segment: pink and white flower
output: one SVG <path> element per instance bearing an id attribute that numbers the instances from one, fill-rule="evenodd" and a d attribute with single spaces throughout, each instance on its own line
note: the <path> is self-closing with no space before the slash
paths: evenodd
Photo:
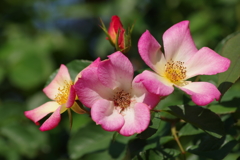
<path id="1" fill-rule="evenodd" d="M 230 60 L 226 58 L 221 56 L 214 51 L 209 48 L 204 47 L 199 50 L 196 47 L 191 36 L 189 28 L 189 21 L 183 21 L 176 24 L 167 30 L 163 35 L 163 39 L 164 53 L 162 53 L 161 46 L 151 34 L 148 30 L 143 34 L 139 40 L 138 45 L 139 52 L 142 58 L 147 65 L 155 72 L 149 71 L 144 71 L 139 79 L 147 89 L 149 92 L 157 94 L 161 96 L 166 96 L 172 93 L 174 89 L 173 85 L 174 86 L 182 90 L 187 94 L 190 95 L 194 103 L 198 105 L 206 105 L 211 102 L 215 99 L 218 100 L 220 96 L 220 92 L 218 90 L 213 84 L 206 82 L 193 82 L 186 80 L 197 75 L 212 75 L 223 72 L 227 70 L 230 64 Z"/>
<path id="2" fill-rule="evenodd" d="M 138 80 L 138 76 L 133 79 L 133 67 L 130 61 L 120 52 L 116 52 L 110 55 L 108 60 L 103 61 L 97 66 L 89 69 L 82 72 L 82 77 L 75 83 L 76 92 L 81 102 L 87 107 L 91 108 L 91 114 L 93 121 L 102 126 L 103 129 L 107 131 L 116 131 L 125 136 L 129 136 L 144 131 L 148 127 L 150 120 L 150 109 L 154 108 L 160 100 L 159 96 L 149 93 L 141 83 L 136 83 Z"/>
<path id="3" fill-rule="evenodd" d="M 39 121 L 44 117 L 50 113 L 54 113 L 41 125 L 40 129 L 41 131 L 45 131 L 50 130 L 56 127 L 59 123 L 61 119 L 61 118 L 60 114 L 64 112 L 68 109 L 70 108 L 77 113 L 81 114 L 85 113 L 77 104 L 75 101 L 77 99 L 76 94 L 74 87 L 74 82 L 71 80 L 70 75 L 66 66 L 62 64 L 57 74 L 50 84 L 42 90 L 52 101 L 47 102 L 44 104 L 32 110 L 24 112 L 25 116 L 37 124 L 39 124 Z M 99 63 L 99 59 L 98 59 L 86 68 L 93 66 L 97 63 Z M 77 77 L 81 77 L 81 72 L 80 72 Z"/>

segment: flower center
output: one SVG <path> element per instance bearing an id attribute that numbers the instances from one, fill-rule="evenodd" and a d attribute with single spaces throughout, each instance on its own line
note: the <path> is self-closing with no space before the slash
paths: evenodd
<path id="1" fill-rule="evenodd" d="M 185 65 L 184 67 L 184 62 L 179 61 L 175 61 L 171 60 L 166 63 L 168 64 L 165 64 L 165 74 L 166 76 L 172 83 L 177 84 L 181 84 L 186 77 L 186 73 L 187 71 Z"/>
<path id="2" fill-rule="evenodd" d="M 66 81 L 65 79 L 64 84 L 64 86 L 63 87 L 59 87 L 58 89 L 58 93 L 55 97 L 56 102 L 60 105 L 65 104 L 67 102 L 70 91 L 70 88 L 72 84 L 73 86 L 73 82 L 71 81 Z"/>
<path id="3" fill-rule="evenodd" d="M 123 109 L 127 108 L 130 104 L 131 102 L 131 97 L 129 93 L 125 92 L 122 90 L 117 92 L 116 92 L 113 98 L 114 104 L 116 106 L 118 106 L 122 108 Z"/>

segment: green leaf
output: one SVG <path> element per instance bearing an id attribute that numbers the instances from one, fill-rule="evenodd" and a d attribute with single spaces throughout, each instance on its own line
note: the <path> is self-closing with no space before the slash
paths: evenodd
<path id="1" fill-rule="evenodd" d="M 218 75 L 217 74 L 215 75 L 199 75 L 201 81 L 206 82 L 208 82 L 214 84 L 216 87 L 218 83 Z"/>
<path id="2" fill-rule="evenodd" d="M 40 55 L 28 53 L 27 53 L 23 55 L 20 60 L 10 67 L 9 72 L 9 78 L 12 83 L 16 86 L 23 89 L 30 89 L 37 86 L 39 84 L 47 78 L 48 74 L 51 72 L 52 68 L 51 60 L 49 60 L 49 57 L 44 55 Z"/>
<path id="3" fill-rule="evenodd" d="M 234 99 L 235 98 L 240 98 L 240 93 L 239 95 L 240 87 L 240 80 L 238 80 L 235 84 L 230 87 L 232 88 L 229 88 L 229 89 L 225 94 L 223 98 L 222 97 L 221 102 L 230 101 Z"/>
<path id="4" fill-rule="evenodd" d="M 224 130 L 223 123 L 219 117 L 218 115 L 208 109 L 203 108 L 198 106 L 180 105 L 182 106 L 171 106 L 170 105 L 169 110 L 166 110 L 167 112 L 172 114 L 200 128 L 211 135 L 215 137 L 220 138 L 225 134 Z"/>
<path id="5" fill-rule="evenodd" d="M 178 135 L 181 136 L 186 136 L 199 134 L 203 132 L 203 131 L 198 128 L 197 128 L 193 126 L 189 123 L 188 123 L 185 125 L 179 130 Z"/>
<path id="6" fill-rule="evenodd" d="M 160 126 L 160 117 L 159 113 L 153 112 L 151 114 L 151 119 L 150 124 L 146 130 L 139 134 L 138 135 L 137 137 L 141 139 L 146 139 L 150 137 L 155 134 Z"/>
<path id="7" fill-rule="evenodd" d="M 103 150 L 89 154 L 85 155 L 79 159 L 77 160 L 108 160 L 112 159 L 110 155 L 109 155 L 107 150 L 105 150 L 101 151 Z"/>
<path id="8" fill-rule="evenodd" d="M 79 158 L 84 155 L 88 153 L 95 152 L 106 149 L 110 145 L 112 138 L 113 132 L 108 132 L 102 129 L 101 126 L 98 126 L 94 123 L 89 123 L 89 124 L 82 128 L 70 138 L 68 145 L 68 149 L 71 159 L 75 159 Z"/>
<path id="9" fill-rule="evenodd" d="M 0 66 L 0 84 L 2 82 L 6 73 L 5 69 L 3 68 L 5 67 Z"/>
<path id="10" fill-rule="evenodd" d="M 123 136 L 119 134 L 117 135 L 119 136 L 116 136 L 114 141 L 111 141 L 109 148 L 108 146 L 108 151 L 112 158 L 115 159 L 122 159 L 126 153 L 127 144 L 129 141 L 130 140 L 134 137 L 133 136 L 127 137 Z"/>
<path id="11" fill-rule="evenodd" d="M 166 148 L 164 149 L 153 149 L 147 150 L 143 152 L 139 153 L 140 154 L 136 156 L 132 159 L 135 160 L 167 160 L 165 159 L 172 160 L 170 159 L 174 160 L 174 156 L 175 157 L 181 153 L 178 150 Z"/>
<path id="12" fill-rule="evenodd" d="M 239 106 L 240 94 L 239 95 L 240 85 L 240 81 L 238 81 L 230 88 L 229 89 L 224 96 L 221 101 L 221 103 L 213 103 L 208 106 L 208 110 L 209 109 L 217 114 L 227 114 L 236 112 Z"/>
<path id="13" fill-rule="evenodd" d="M 174 139 L 173 138 L 172 136 L 165 136 L 170 134 L 170 123 L 164 121 L 160 121 L 160 125 L 156 133 L 150 137 L 146 139 L 140 139 L 138 138 L 130 140 L 127 146 L 127 153 L 124 160 L 132 159 L 133 158 L 137 156 L 137 157 L 142 153 L 147 151 L 145 150 L 154 149 Z"/>
<path id="14" fill-rule="evenodd" d="M 159 113 L 157 113 L 156 115 L 155 113 L 156 120 L 160 122 L 155 124 L 159 125 L 158 129 L 157 127 L 157 132 L 149 137 L 150 138 L 144 139 L 135 139 L 130 141 L 128 145 L 128 152 L 131 152 L 127 155 L 130 156 L 127 158 L 133 157 L 140 152 L 142 152 L 146 150 L 155 148 L 168 142 L 172 140 L 173 140 L 173 136 L 168 136 L 170 133 L 171 124 L 165 121 L 159 120 Z M 138 138 L 140 138 L 145 135 L 143 135 L 139 134 L 142 136 Z M 145 134 L 147 135 L 149 134 Z M 144 138 L 146 138 L 145 136 Z"/>
<path id="15" fill-rule="evenodd" d="M 78 73 L 84 69 L 91 64 L 92 61 L 84 60 L 75 60 L 71 62 L 66 65 L 69 71 L 69 73 L 71 77 L 72 80 L 76 80 L 75 79 Z"/>
<path id="16" fill-rule="evenodd" d="M 10 147 L 11 143 L 10 145 L 7 140 L 3 137 L 0 137 L 0 155 L 3 160 L 3 158 L 4 156 L 4 159 L 9 160 L 18 160 L 20 156 L 19 157 L 19 152 L 14 148 L 11 146 Z"/>
<path id="17" fill-rule="evenodd" d="M 194 154 L 205 157 L 210 158 L 216 160 L 220 160 L 224 159 L 225 156 L 229 154 L 234 147 L 234 146 L 238 144 L 240 142 L 238 142 L 229 136 L 225 137 L 220 138 L 222 139 L 218 139 L 211 137 L 207 137 L 201 141 L 202 142 L 198 145 L 189 149 L 188 151 Z"/>
<path id="18" fill-rule="evenodd" d="M 39 132 L 39 131 L 36 127 L 31 125 L 27 126 L 20 125 L 16 123 L 6 126 L 5 126 L 0 129 L 1 134 L 5 137 L 9 139 L 11 142 L 9 147 L 13 148 L 19 152 L 23 155 L 28 156 L 26 157 L 32 158 L 36 156 L 38 152 L 46 143 L 46 134 L 42 133 L 44 132 Z"/>
<path id="19" fill-rule="evenodd" d="M 209 106 L 208 109 L 209 109 L 213 112 L 219 114 L 225 114 L 232 113 L 236 111 L 238 107 L 236 103 L 235 102 L 235 106 L 229 106 L 222 104 L 214 104 Z M 228 102 L 226 103 L 230 103 L 232 102 Z"/>
<path id="20" fill-rule="evenodd" d="M 161 145 L 162 145 L 171 141 L 174 140 L 174 139 L 172 135 L 171 136 L 169 135 L 167 136 L 160 137 L 160 140 L 159 141 Z"/>
<path id="21" fill-rule="evenodd" d="M 24 104 L 15 102 L 3 102 L 2 104 L 1 102 L 0 109 L 0 128 L 4 126 L 9 126 L 10 124 L 18 122 L 24 119 L 26 119 L 26 118 L 23 113 L 24 111 Z M 7 108 L 9 109 L 6 109 Z M 22 114 L 19 114 L 20 113 Z"/>
<path id="22" fill-rule="evenodd" d="M 179 89 L 175 87 L 174 92 L 165 98 L 161 100 L 159 104 L 157 105 L 155 109 L 163 110 L 167 110 L 169 106 L 180 105 L 184 104 L 183 99 L 183 92 Z M 163 118 L 170 119 L 176 119 L 176 117 L 175 116 L 164 112 L 160 112 L 160 116 Z"/>
<path id="23" fill-rule="evenodd" d="M 216 49 L 219 54 L 231 60 L 231 64 L 229 68 L 226 72 L 218 74 L 218 87 L 223 96 L 224 94 L 232 85 L 234 83 L 239 79 L 240 75 L 239 69 L 240 67 L 240 53 L 239 55 L 240 47 L 239 43 L 240 41 L 240 32 L 237 32 L 230 35 L 220 42 Z"/>
<path id="24" fill-rule="evenodd" d="M 144 147 L 148 144 L 147 143 L 146 139 L 133 139 L 130 141 L 129 142 L 127 146 L 127 153 L 124 159 L 128 160 L 133 158 L 134 157 L 139 154 L 139 153 L 144 151 Z"/>
<path id="25" fill-rule="evenodd" d="M 150 160 L 148 159 L 155 160 L 162 160 L 164 159 L 163 155 L 160 154 L 159 151 L 155 150 L 148 150 L 144 152 L 141 152 L 140 154 L 133 158 L 133 160 Z"/>
<path id="26" fill-rule="evenodd" d="M 85 126 L 88 125 L 89 122 L 93 122 L 92 121 L 88 114 L 82 114 L 80 115 L 74 112 L 72 112 L 72 116 L 73 122 L 71 130 L 71 133 L 75 133 L 80 129 Z M 69 130 L 69 119 L 65 118 L 64 120 L 63 118 L 63 122 L 61 120 L 61 123 L 65 124 L 64 125 L 66 130 Z"/>
<path id="27" fill-rule="evenodd" d="M 159 119 L 160 117 L 160 113 L 155 113 L 154 118 L 152 121 L 156 121 L 149 127 L 155 132 L 146 131 L 146 133 L 143 132 L 136 137 L 141 138 L 141 140 L 147 140 L 145 141 L 141 141 L 144 142 L 142 148 L 138 151 L 140 152 L 149 149 L 155 148 L 160 145 L 163 145 L 168 142 L 172 140 L 173 140 L 173 136 L 167 136 L 171 134 L 170 131 L 171 125 L 170 123 Z M 136 140 L 136 145 L 134 141 L 130 143 L 130 146 L 134 148 L 139 147 L 141 143 L 140 142 Z M 157 131 L 154 130 L 157 129 Z M 129 149 L 131 149 L 130 147 Z M 151 128 L 152 127 L 154 128 Z M 153 133 L 155 134 L 152 134 Z"/>

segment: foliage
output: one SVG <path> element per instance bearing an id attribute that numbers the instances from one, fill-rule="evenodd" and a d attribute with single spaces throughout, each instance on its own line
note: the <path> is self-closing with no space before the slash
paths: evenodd
<path id="1" fill-rule="evenodd" d="M 91 0 L 78 2 L 65 0 L 37 1 L 26 1 L 20 2 L 12 0 L 0 1 L 0 20 L 1 24 L 0 31 L 0 143 L 0 159 L 14 160 L 29 159 L 57 159 L 61 160 L 74 159 L 84 160 L 97 159 L 151 160 L 158 159 L 196 159 L 200 160 L 217 159 L 232 160 L 240 157 L 240 104 L 239 39 L 240 19 L 239 14 L 240 2 L 236 0 L 216 0 L 210 1 L 204 0 L 200 1 L 180 0 L 150 1 L 144 0 L 140 3 L 136 0 L 129 1 L 125 0 L 108 1 L 104 0 L 97 1 Z M 105 24 L 109 23 L 110 17 L 116 13 L 127 27 L 134 23 L 134 28 L 132 32 L 132 46 L 128 56 L 138 71 L 146 67 L 138 55 L 137 42 L 141 34 L 148 28 L 160 42 L 162 33 L 173 24 L 186 19 L 191 21 L 190 28 L 197 47 L 207 46 L 215 49 L 221 55 L 230 59 L 232 63 L 228 71 L 214 76 L 200 76 L 196 78 L 202 81 L 207 81 L 216 85 L 222 94 L 220 103 L 214 102 L 206 106 L 195 106 L 186 95 L 176 89 L 173 94 L 162 100 L 151 114 L 151 124 L 145 131 L 137 135 L 126 137 L 113 132 L 104 131 L 100 126 L 94 124 L 88 115 L 79 115 L 72 113 L 73 125 L 70 131 L 69 126 L 68 114 L 62 114 L 62 120 L 59 126 L 53 130 L 46 132 L 42 132 L 24 116 L 23 111 L 35 108 L 48 100 L 40 90 L 52 80 L 54 73 L 48 78 L 50 74 L 62 64 L 67 64 L 72 79 L 96 57 L 105 57 L 114 51 L 105 38 L 105 34 L 101 31 L 99 17 Z M 183 154 L 177 142 L 180 142 L 185 153 Z M 88 61 L 74 60 L 76 59 L 84 59 Z"/>

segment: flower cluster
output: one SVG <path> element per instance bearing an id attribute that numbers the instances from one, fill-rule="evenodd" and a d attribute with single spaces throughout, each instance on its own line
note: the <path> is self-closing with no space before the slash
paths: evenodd
<path id="1" fill-rule="evenodd" d="M 89 66 L 79 73 L 74 82 L 70 78 L 68 70 L 65 64 L 61 66 L 56 76 L 48 86 L 42 90 L 52 101 L 48 102 L 35 109 L 25 112 L 26 117 L 37 123 L 49 113 L 54 113 L 41 125 L 40 130 L 44 131 L 52 129 L 57 126 L 60 120 L 60 114 L 70 108 L 77 113 L 82 114 L 87 112 L 79 107 L 76 101 L 80 101 L 85 107 L 89 108 L 91 117 L 93 121 L 107 131 L 115 131 L 125 136 L 130 136 L 136 133 L 140 133 L 146 129 L 150 122 L 150 111 L 160 102 L 161 98 L 168 96 L 173 92 L 175 86 L 190 96 L 194 103 L 201 106 L 206 105 L 220 98 L 220 93 L 217 88 L 213 84 L 206 82 L 193 82 L 186 80 L 197 75 L 211 75 L 226 71 L 230 64 L 230 60 L 221 56 L 209 48 L 204 47 L 199 50 L 196 47 L 191 36 L 189 28 L 189 21 L 183 21 L 174 25 L 163 34 L 163 42 L 164 52 L 163 54 L 161 46 L 151 34 L 147 31 L 143 33 L 139 40 L 138 45 L 139 54 L 143 60 L 153 71 L 146 70 L 134 77 L 134 73 L 133 66 L 130 61 L 121 51 L 126 51 L 125 39 L 124 35 L 125 31 L 118 17 L 113 15 L 108 32 L 108 40 L 120 50 L 108 56 L 108 59 L 101 61 L 99 57 Z"/>

